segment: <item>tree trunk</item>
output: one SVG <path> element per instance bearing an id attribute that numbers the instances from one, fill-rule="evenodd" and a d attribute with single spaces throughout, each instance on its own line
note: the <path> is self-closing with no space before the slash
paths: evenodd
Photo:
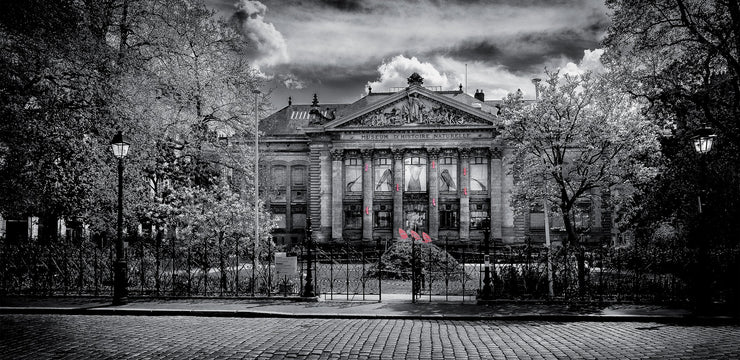
<path id="1" fill-rule="evenodd" d="M 567 234 L 567 239 L 568 245 L 573 249 L 576 258 L 578 285 L 578 293 L 581 298 L 585 295 L 586 288 L 585 265 L 585 255 L 583 247 L 581 245 L 575 230 L 575 228 L 571 221 L 570 214 L 570 209 L 565 209 L 561 207 L 562 215 Z"/>

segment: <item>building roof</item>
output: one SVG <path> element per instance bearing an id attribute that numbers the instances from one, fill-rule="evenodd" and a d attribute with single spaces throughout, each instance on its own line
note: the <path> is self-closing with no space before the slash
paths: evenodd
<path id="1" fill-rule="evenodd" d="M 307 127 L 311 117 L 310 112 L 312 105 L 308 104 L 301 104 L 299 105 L 289 105 L 281 109 L 260 121 L 259 129 L 268 136 L 273 135 L 277 136 L 284 135 L 304 135 L 303 128 Z M 318 108 L 322 115 L 326 117 L 331 117 L 333 113 L 337 113 L 351 104 L 319 104 Z"/>
<path id="2" fill-rule="evenodd" d="M 413 74 L 409 79 L 409 88 L 399 88 L 400 91 L 388 92 L 371 92 L 360 99 L 350 104 L 320 104 L 315 94 L 313 104 L 301 104 L 297 105 L 291 104 L 279 110 L 260 121 L 260 129 L 265 135 L 282 137 L 289 136 L 296 136 L 301 137 L 305 135 L 305 128 L 316 124 L 310 124 L 311 119 L 316 116 L 311 114 L 311 109 L 318 109 L 323 118 L 320 122 L 332 124 L 343 123 L 343 119 L 355 117 L 365 109 L 371 109 L 386 101 L 393 101 L 389 99 L 397 96 L 402 89 L 425 93 L 434 97 L 444 97 L 471 108 L 469 111 L 476 112 L 484 117 L 496 116 L 502 103 L 500 100 L 494 101 L 483 101 L 460 90 L 441 91 L 434 87 L 430 88 L 422 88 L 423 79 L 417 74 Z"/>

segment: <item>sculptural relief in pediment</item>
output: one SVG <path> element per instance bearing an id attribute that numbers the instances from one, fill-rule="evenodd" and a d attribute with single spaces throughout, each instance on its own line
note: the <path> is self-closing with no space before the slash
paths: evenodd
<path id="1" fill-rule="evenodd" d="M 382 127 L 416 125 L 442 126 L 447 125 L 484 124 L 489 124 L 489 122 L 483 119 L 470 114 L 464 111 L 441 103 L 437 101 L 412 94 L 383 108 L 367 113 L 345 124 L 344 127 Z"/>

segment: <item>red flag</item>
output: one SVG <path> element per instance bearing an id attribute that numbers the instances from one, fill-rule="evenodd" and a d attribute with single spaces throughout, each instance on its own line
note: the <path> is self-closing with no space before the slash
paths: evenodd
<path id="1" fill-rule="evenodd" d="M 419 235 L 419 234 L 412 230 L 408 231 L 415 240 L 419 240 L 422 238 Z"/>
<path id="2" fill-rule="evenodd" d="M 424 232 L 422 232 L 422 238 L 423 238 L 425 243 L 428 243 L 432 241 L 431 237 L 426 233 Z"/>
<path id="3" fill-rule="evenodd" d="M 408 238 L 408 237 L 407 233 L 402 229 L 400 228 L 397 230 L 399 230 L 399 234 L 402 240 L 403 238 L 404 240 Z"/>

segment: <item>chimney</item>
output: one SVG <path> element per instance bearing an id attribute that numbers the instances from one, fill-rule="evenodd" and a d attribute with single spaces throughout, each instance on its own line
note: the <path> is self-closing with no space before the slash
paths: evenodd
<path id="1" fill-rule="evenodd" d="M 481 88 L 481 90 L 476 89 L 476 91 L 474 95 L 474 97 L 478 100 L 482 102 L 484 102 L 485 96 Z"/>

